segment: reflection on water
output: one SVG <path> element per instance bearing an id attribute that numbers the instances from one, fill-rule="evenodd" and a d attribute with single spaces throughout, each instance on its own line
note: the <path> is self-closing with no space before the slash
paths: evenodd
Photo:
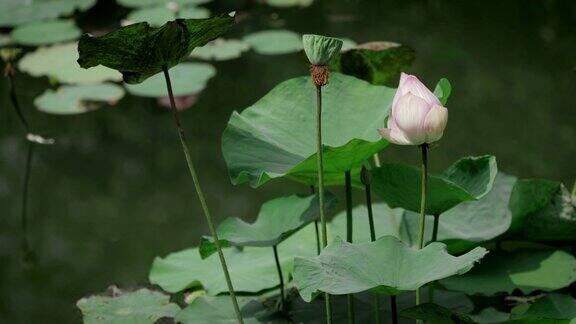
<path id="1" fill-rule="evenodd" d="M 23 107 L 35 129 L 58 140 L 55 146 L 37 146 L 32 172 L 29 206 L 31 244 L 37 255 L 37 266 L 27 271 L 21 264 L 19 206 L 23 168 L 27 147 L 17 120 L 9 105 L 5 79 L 0 83 L 0 322 L 74 322 L 80 317 L 72 304 L 84 294 L 101 291 L 114 282 L 122 287 L 146 284 L 148 269 L 153 257 L 193 245 L 207 229 L 190 182 L 168 111 L 157 106 L 156 100 L 127 96 L 115 107 L 76 116 L 51 116 L 34 111 L 31 101 L 49 85 L 46 79 L 34 79 L 20 73 L 17 77 Z M 246 1 L 244 19 L 232 33 L 237 35 L 274 26 L 281 26 L 301 33 L 310 32 L 349 37 L 357 41 L 390 40 L 407 44 L 415 48 L 418 56 L 412 71 L 431 85 L 441 77 L 449 77 L 455 90 L 449 103 L 450 121 L 444 138 L 431 154 L 433 169 L 440 170 L 461 156 L 490 153 L 497 155 L 500 169 L 524 177 L 543 177 L 572 183 L 574 179 L 573 158 L 576 154 L 576 111 L 573 103 L 576 38 L 574 32 L 576 4 L 569 1 L 547 1 L 543 4 L 512 1 L 455 2 L 451 1 L 341 1 L 324 1 L 306 9 L 273 10 Z M 230 185 L 220 148 L 220 137 L 231 112 L 249 105 L 282 80 L 307 73 L 303 54 L 266 56 L 248 52 L 239 59 L 215 64 L 219 72 L 192 107 L 180 115 L 194 145 L 192 149 L 214 214 L 219 218 L 227 216 L 253 217 L 261 203 L 273 197 L 298 191 L 307 192 L 306 187 L 287 181 L 275 181 L 258 190 Z M 402 147 L 390 149 L 382 158 L 415 162 L 418 150 Z M 216 11 L 233 8 L 228 4 L 212 4 Z"/>

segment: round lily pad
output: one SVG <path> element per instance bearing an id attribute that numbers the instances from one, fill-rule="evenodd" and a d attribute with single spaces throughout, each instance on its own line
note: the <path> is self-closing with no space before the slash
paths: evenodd
<path id="1" fill-rule="evenodd" d="M 153 6 L 164 5 L 164 6 L 172 4 L 176 4 L 180 6 L 187 5 L 195 5 L 207 3 L 213 0 L 118 0 L 118 3 L 124 6 L 133 8 Z"/>
<path id="2" fill-rule="evenodd" d="M 11 34 L 12 37 L 15 42 L 24 45 L 33 46 L 44 45 L 73 40 L 77 38 L 81 35 L 81 31 L 75 24 L 73 20 L 52 20 L 54 21 L 36 22 L 20 26 L 14 29 Z"/>
<path id="3" fill-rule="evenodd" d="M 302 43 L 301 36 L 294 32 L 286 30 L 267 30 L 255 32 L 244 37 L 244 41 L 251 45 L 254 50 L 258 53 L 271 55 L 278 54 L 284 54 L 296 52 L 302 50 Z"/>
<path id="4" fill-rule="evenodd" d="M 35 77 L 46 76 L 53 78 L 63 83 L 96 83 L 108 80 L 113 81 L 119 81 L 123 78 L 120 73 L 111 69 L 101 66 L 88 69 L 81 68 L 76 61 L 78 58 L 77 43 L 69 43 L 67 44 L 57 45 L 39 48 L 35 51 L 27 54 L 19 61 L 19 69 Z"/>
<path id="5" fill-rule="evenodd" d="M 46 113 L 64 115 L 78 114 L 83 113 L 97 109 L 104 103 L 113 103 L 121 99 L 124 94 L 123 88 L 114 84 L 105 83 L 93 85 L 75 85 L 63 86 L 55 90 L 46 90 L 43 94 L 36 98 L 34 102 L 38 109 Z"/>
<path id="6" fill-rule="evenodd" d="M 133 23 L 143 22 L 147 22 L 152 26 L 160 26 L 167 22 L 177 18 L 196 19 L 206 18 L 210 17 L 210 12 L 208 9 L 200 7 L 185 7 L 178 11 L 178 18 L 176 13 L 165 6 L 157 6 L 155 7 L 147 7 L 138 9 L 133 11 L 128 15 L 127 20 Z"/>
<path id="7" fill-rule="evenodd" d="M 199 92 L 205 88 L 208 80 L 216 74 L 216 70 L 212 65 L 205 63 L 182 63 L 169 70 L 174 96 L 182 96 Z M 167 95 L 166 82 L 163 73 L 159 73 L 138 84 L 127 84 L 126 87 L 131 94 L 146 97 L 163 97 Z"/>
<path id="8" fill-rule="evenodd" d="M 220 61 L 233 59 L 241 56 L 243 52 L 249 50 L 250 45 L 244 41 L 240 40 L 232 39 L 227 39 L 229 40 L 219 38 L 201 47 L 194 49 L 190 57 L 201 58 L 199 59 Z"/>
<path id="9" fill-rule="evenodd" d="M 35 22 L 48 19 L 53 19 L 63 15 L 69 14 L 77 10 L 85 10 L 91 7 L 97 0 L 36 0 L 32 1 L 28 0 L 2 0 L 0 3 L 0 26 L 13 26 L 31 22 Z"/>

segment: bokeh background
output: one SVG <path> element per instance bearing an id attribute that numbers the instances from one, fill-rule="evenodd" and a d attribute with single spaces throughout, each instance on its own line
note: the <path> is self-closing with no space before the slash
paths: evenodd
<path id="1" fill-rule="evenodd" d="M 74 304 L 82 296 L 102 291 L 112 284 L 127 287 L 146 285 L 148 271 L 154 257 L 195 245 L 207 228 L 191 184 L 168 109 L 158 106 L 156 100 L 127 95 L 117 105 L 78 115 L 59 116 L 38 112 L 32 100 L 52 85 L 47 78 L 35 78 L 19 72 L 16 77 L 21 104 L 33 128 L 58 140 L 55 145 L 38 147 L 34 157 L 29 194 L 29 239 L 36 258 L 35 264 L 24 262 L 21 246 L 20 198 L 27 145 L 23 139 L 23 132 L 8 99 L 8 85 L 4 78 L 0 79 L 0 323 L 66 323 L 81 321 Z M 447 77 L 453 85 L 453 94 L 449 101 L 450 119 L 444 138 L 431 154 L 431 170 L 441 170 L 462 156 L 492 154 L 497 157 L 500 170 L 524 178 L 536 177 L 562 181 L 571 188 L 576 176 L 576 74 L 576 2 L 555 0 L 537 1 L 511 0 L 456 1 L 446 0 L 318 0 L 308 7 L 279 8 L 248 0 L 215 1 L 202 5 L 215 13 L 236 10 L 242 19 L 226 37 L 237 38 L 258 30 L 280 28 L 302 33 L 315 33 L 348 38 L 359 43 L 378 40 L 392 41 L 411 46 L 416 52 L 416 60 L 408 72 L 415 74 L 432 87 L 439 78 Z M 230 182 L 221 152 L 221 135 L 232 111 L 246 108 L 280 82 L 307 73 L 306 62 L 302 52 L 282 55 L 263 55 L 249 51 L 237 59 L 212 63 L 218 71 L 192 107 L 181 114 L 213 213 L 219 220 L 229 215 L 252 220 L 263 202 L 277 196 L 308 191 L 307 187 L 285 180 L 276 180 L 257 190 L 245 186 L 235 187 Z M 110 0 L 101 0 L 89 10 L 74 15 L 83 31 L 114 29 L 130 10 Z M 384 152 L 382 159 L 417 163 L 418 150 L 407 147 L 392 147 Z"/>

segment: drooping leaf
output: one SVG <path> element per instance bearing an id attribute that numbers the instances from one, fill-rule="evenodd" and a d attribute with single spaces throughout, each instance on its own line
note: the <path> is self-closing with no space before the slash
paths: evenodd
<path id="1" fill-rule="evenodd" d="M 566 287 L 576 280 L 576 259 L 570 254 L 560 250 L 549 250 L 535 251 L 526 250 L 517 252 L 493 252 L 471 271 L 463 276 L 444 279 L 440 283 L 449 290 L 461 291 L 467 294 L 492 295 L 498 293 L 511 293 L 514 289 L 518 289 L 527 294 L 536 290 L 550 291 Z"/>
<path id="2" fill-rule="evenodd" d="M 422 320 L 426 323 L 435 324 L 473 324 L 475 323 L 469 316 L 455 312 L 439 305 L 431 303 L 424 303 L 413 307 L 404 309 L 399 313 L 403 317 L 413 319 Z"/>
<path id="3" fill-rule="evenodd" d="M 83 35 L 79 42 L 78 49 L 80 56 L 78 62 L 84 69 L 99 65 L 103 65 L 120 71 L 123 75 L 125 82 L 133 84 L 142 82 L 149 77 L 161 71 L 164 67 L 171 68 L 190 55 L 191 51 L 196 47 L 201 46 L 225 33 L 234 24 L 234 17 L 227 15 L 222 15 L 206 19 L 175 19 L 156 29 L 145 23 L 132 24 L 118 29 L 105 35 L 98 37 Z"/>
<path id="4" fill-rule="evenodd" d="M 35 77 L 46 76 L 53 78 L 63 83 L 97 83 L 105 81 L 117 81 L 121 80 L 121 75 L 117 71 L 104 67 L 98 67 L 88 70 L 83 69 L 78 66 L 76 62 L 78 58 L 77 47 L 76 43 L 64 44 L 38 48 L 36 51 L 26 54 L 19 62 L 19 69 Z"/>
<path id="5" fill-rule="evenodd" d="M 430 282 L 466 272 L 488 252 L 482 248 L 477 248 L 468 253 L 458 257 L 451 256 L 446 251 L 446 246 L 441 243 L 433 243 L 420 250 L 413 249 L 393 236 L 385 236 L 373 242 L 353 244 L 337 240 L 324 249 L 319 256 L 308 258 L 296 258 L 294 268 L 294 281 L 302 298 L 306 301 L 310 301 L 316 292 L 325 292 L 336 295 L 348 294 L 371 290 L 387 294 L 396 294 L 406 291 L 414 290 Z"/>
<path id="6" fill-rule="evenodd" d="M 0 2 L 0 26 L 14 26 L 27 23 L 56 18 L 60 16 L 69 14 L 77 10 L 85 10 L 91 7 L 97 0 L 37 0 L 33 1 L 25 0 L 4 0 Z"/>
<path id="7" fill-rule="evenodd" d="M 235 39 L 224 39 L 220 38 L 215 40 L 208 43 L 202 47 L 197 48 L 196 50 L 192 52 L 191 57 L 207 60 L 211 60 L 220 61 L 228 60 L 240 57 L 245 51 L 249 50 L 250 45 L 244 41 Z"/>
<path id="8" fill-rule="evenodd" d="M 81 33 L 80 29 L 75 24 L 73 20 L 54 20 L 52 21 L 43 21 L 22 25 L 14 29 L 11 33 L 11 38 L 17 43 L 29 46 L 35 46 L 44 45 L 68 41 L 70 41 L 80 37 Z"/>
<path id="9" fill-rule="evenodd" d="M 294 32 L 286 30 L 266 30 L 252 33 L 244 37 L 243 40 L 249 44 L 257 53 L 271 55 L 284 54 L 296 52 L 302 50 L 302 44 L 300 35 Z"/>
<path id="10" fill-rule="evenodd" d="M 191 288 L 203 287 L 209 295 L 215 295 L 228 291 L 218 256 L 214 254 L 202 261 L 198 248 L 192 248 L 170 254 L 164 258 L 155 258 L 149 276 L 150 282 L 158 285 L 166 291 L 174 293 Z M 277 286 L 279 283 L 272 247 L 247 247 L 241 250 L 234 247 L 224 249 L 224 252 L 235 290 L 239 292 L 254 293 Z M 311 256 L 316 254 L 315 235 L 314 227 L 312 223 L 293 235 L 278 246 L 279 257 L 284 278 L 289 278 L 293 270 L 293 261 L 295 256 Z"/>
<path id="11" fill-rule="evenodd" d="M 535 322 L 533 323 L 555 320 L 557 321 L 554 323 L 576 323 L 576 300 L 570 296 L 555 293 L 551 293 L 541 298 L 537 299 L 534 303 L 521 305 L 514 307 L 511 312 L 511 318 L 516 324 L 522 320 L 531 320 Z"/>
<path id="12" fill-rule="evenodd" d="M 133 11 L 127 16 L 127 21 L 134 23 L 146 22 L 155 27 L 162 25 L 177 18 L 190 19 L 202 19 L 210 17 L 210 12 L 208 9 L 201 7 L 184 7 L 177 11 L 170 10 L 166 5 L 161 5 L 163 6 L 141 8 Z"/>
<path id="13" fill-rule="evenodd" d="M 450 83 L 448 79 L 444 78 L 443 78 L 441 79 L 440 79 L 435 88 L 434 93 L 438 98 L 442 104 L 442 105 L 446 105 L 447 101 L 451 94 L 452 90 L 451 84 Z"/>
<path id="14" fill-rule="evenodd" d="M 180 6 L 198 5 L 210 2 L 212 0 L 118 0 L 118 3 L 124 6 L 129 7 L 135 8 L 139 7 L 160 6 L 166 6 L 170 4 L 170 3 L 174 3 Z"/>
<path id="15" fill-rule="evenodd" d="M 62 115 L 68 115 L 84 113 L 97 109 L 106 103 L 115 103 L 124 96 L 124 92 L 123 88 L 114 84 L 106 83 L 101 84 L 89 85 L 77 85 L 63 86 L 55 90 L 48 89 L 41 95 L 35 99 L 34 103 L 39 110 L 46 113 Z"/>
<path id="16" fill-rule="evenodd" d="M 216 70 L 212 65 L 205 63 L 182 63 L 170 69 L 169 71 L 173 89 L 173 94 L 177 97 L 197 93 L 203 90 L 206 86 L 209 80 L 216 74 Z M 167 89 L 163 73 L 159 73 L 138 84 L 130 84 L 126 85 L 127 91 L 134 95 L 146 97 L 163 97 L 167 96 Z"/>
<path id="17" fill-rule="evenodd" d="M 415 58 L 414 50 L 407 46 L 389 42 L 372 42 L 359 45 L 342 52 L 339 58 L 333 62 L 331 66 L 333 70 L 349 75 L 351 75 L 376 85 L 397 86 L 401 72 L 406 70 L 411 65 Z"/>
<path id="18" fill-rule="evenodd" d="M 426 213 L 430 215 L 439 215 L 462 202 L 480 199 L 491 190 L 497 172 L 496 159 L 492 156 L 469 157 L 461 159 L 446 170 L 442 175 L 429 175 L 428 186 L 428 193 L 426 204 Z M 420 197 L 421 177 L 419 168 L 401 164 L 387 163 L 371 171 L 373 179 L 372 184 L 375 193 L 379 195 L 392 208 L 400 207 L 415 212 L 419 212 L 420 206 Z"/>
<path id="19" fill-rule="evenodd" d="M 227 324 L 236 323 L 237 319 L 229 296 L 220 296 L 214 297 L 204 296 L 196 299 L 189 305 L 183 309 L 176 315 L 175 319 L 177 323 L 188 324 Z M 279 318 L 275 318 L 271 311 L 265 307 L 258 300 L 249 297 L 237 296 L 237 300 L 239 305 L 243 320 L 245 324 L 260 323 L 279 324 L 288 322 Z"/>
<path id="20" fill-rule="evenodd" d="M 257 187 L 272 179 L 285 176 L 307 184 L 314 184 L 317 180 L 316 162 L 315 89 L 308 77 L 300 77 L 283 82 L 253 105 L 240 113 L 233 113 L 223 134 L 222 143 L 223 154 L 233 183 L 238 184 L 249 182 L 252 187 Z M 327 86 L 323 87 L 323 107 L 324 178 L 327 185 L 343 183 L 345 170 L 358 169 L 365 160 L 389 144 L 381 139 L 376 130 L 388 115 L 394 89 L 373 85 L 349 76 L 333 73 Z"/>
<path id="21" fill-rule="evenodd" d="M 263 204 L 257 218 L 254 223 L 248 223 L 239 218 L 227 218 L 218 226 L 217 231 L 220 242 L 225 246 L 249 246 L 270 247 L 278 244 L 303 227 L 319 217 L 319 200 L 318 195 L 313 195 L 305 197 L 300 197 L 296 195 L 283 197 L 274 199 Z M 217 251 L 212 237 L 204 237 L 200 245 L 199 250 L 203 259 Z M 336 204 L 336 197 L 327 191 L 325 197 L 325 211 L 327 212 Z"/>
<path id="22" fill-rule="evenodd" d="M 180 310 L 179 306 L 170 302 L 170 297 L 162 293 L 145 289 L 141 289 L 131 292 L 126 292 L 114 297 L 98 296 L 85 297 L 79 300 L 76 305 L 82 312 L 84 323 L 90 324 L 95 323 L 109 323 L 113 324 L 136 323 L 148 323 L 152 324 L 162 317 L 174 317 Z"/>

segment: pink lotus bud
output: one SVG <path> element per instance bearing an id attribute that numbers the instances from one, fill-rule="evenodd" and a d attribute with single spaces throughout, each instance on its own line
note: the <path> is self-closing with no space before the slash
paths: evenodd
<path id="1" fill-rule="evenodd" d="M 398 88 L 393 99 L 391 114 L 388 119 L 387 128 L 379 129 L 381 136 L 392 143 L 400 145 L 419 145 L 425 143 L 431 143 L 440 139 L 446 126 L 448 118 L 448 110 L 442 105 L 437 97 L 421 82 L 415 76 L 402 73 Z"/>

